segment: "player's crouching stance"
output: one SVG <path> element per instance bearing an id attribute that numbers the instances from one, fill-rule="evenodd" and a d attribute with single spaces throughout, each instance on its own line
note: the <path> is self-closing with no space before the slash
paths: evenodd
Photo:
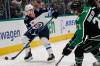
<path id="1" fill-rule="evenodd" d="M 63 50 L 62 54 L 67 56 L 67 54 L 68 56 L 75 47 L 77 44 L 77 46 L 74 53 L 75 53 L 75 61 L 76 63 L 72 66 L 82 66 L 83 59 L 84 57 L 84 53 L 91 52 L 95 58 L 96 58 L 97 62 L 95 62 L 94 61 L 93 66 L 100 66 L 100 50 L 99 52 L 100 44 L 100 0 L 96 0 L 98 1 L 96 3 L 98 7 L 90 7 L 94 5 L 94 2 L 91 2 L 94 0 L 90 1 L 89 1 L 88 5 L 90 6 L 86 7 L 85 7 L 81 10 L 80 6 L 81 6 L 80 2 L 78 1 L 73 2 L 72 5 L 72 9 L 75 11 L 73 12 L 79 16 L 79 17 L 76 22 L 77 26 L 77 31 L 76 31 L 74 36 L 70 42 L 69 40 L 69 42 L 65 47 Z"/>
<path id="2" fill-rule="evenodd" d="M 30 44 L 32 40 L 34 40 L 34 39 L 36 36 L 39 36 L 40 40 L 43 42 L 45 48 L 45 47 L 48 53 L 49 56 L 48 58 L 47 61 L 51 61 L 55 59 L 55 57 L 53 53 L 51 45 L 48 40 L 49 40 L 49 30 L 47 26 L 43 29 L 41 31 L 37 30 L 37 28 L 36 28 L 38 26 L 39 27 L 40 25 L 39 26 L 38 25 L 36 26 L 35 27 L 33 26 L 34 24 L 33 24 L 35 22 L 36 25 L 36 22 L 41 21 L 42 23 L 43 19 L 41 17 L 39 17 L 39 20 L 38 17 L 35 17 L 36 14 L 34 13 L 34 7 L 31 4 L 29 4 L 25 6 L 25 14 L 27 15 L 25 16 L 24 22 L 28 30 L 26 31 L 26 33 L 24 34 L 23 41 L 25 47 L 26 47 L 25 52 L 27 53 L 25 54 L 26 56 L 24 57 L 24 60 L 29 61 L 32 60 L 33 57 L 32 57 L 31 48 L 30 48 Z M 46 19 L 45 18 L 43 23 L 45 23 Z M 43 16 L 42 17 L 45 17 L 45 15 Z M 31 22 L 33 22 L 31 23 Z M 38 24 L 38 23 L 37 23 Z M 26 46 L 27 45 L 27 46 Z"/>

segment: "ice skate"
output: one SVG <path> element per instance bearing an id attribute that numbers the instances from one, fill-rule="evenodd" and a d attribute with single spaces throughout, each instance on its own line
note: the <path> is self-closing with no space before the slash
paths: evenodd
<path id="1" fill-rule="evenodd" d="M 52 62 L 55 61 L 55 57 L 54 54 L 50 54 L 47 60 L 48 62 Z"/>
<path id="2" fill-rule="evenodd" d="M 100 66 L 100 62 L 95 62 L 94 61 L 93 66 Z"/>
<path id="3" fill-rule="evenodd" d="M 28 62 L 32 60 L 33 59 L 31 51 L 29 51 L 24 58 L 25 61 Z"/>

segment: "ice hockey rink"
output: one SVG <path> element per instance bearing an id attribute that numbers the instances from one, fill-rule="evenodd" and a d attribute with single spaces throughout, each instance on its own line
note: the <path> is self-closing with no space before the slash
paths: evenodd
<path id="1" fill-rule="evenodd" d="M 62 55 L 62 51 L 64 47 L 69 40 L 65 40 L 63 41 L 57 42 L 52 44 L 53 51 L 55 55 L 55 57 L 56 57 L 54 62 L 48 62 L 46 61 L 48 57 L 48 55 L 44 47 L 43 46 L 35 47 L 37 48 L 32 48 L 33 60 L 29 62 L 25 62 L 23 58 L 24 58 L 24 51 L 14 60 L 4 60 L 4 58 L 5 56 L 0 57 L 0 66 L 55 66 L 55 65 Z M 69 66 L 73 65 L 75 61 L 74 62 L 75 57 L 74 56 L 74 52 L 72 52 L 69 56 L 65 56 L 59 64 L 58 66 Z M 83 66 L 92 66 L 92 63 L 96 61 L 94 57 L 93 58 L 92 54 L 88 53 L 86 53 L 84 57 L 84 61 L 83 59 L 84 63 L 83 61 Z M 6 56 L 10 57 L 15 56 L 18 52 L 15 53 L 7 55 Z"/>

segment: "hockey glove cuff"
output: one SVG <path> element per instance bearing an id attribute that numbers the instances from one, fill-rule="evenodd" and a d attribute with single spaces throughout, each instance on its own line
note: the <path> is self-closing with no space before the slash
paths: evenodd
<path id="1" fill-rule="evenodd" d="M 54 11 L 52 14 L 53 19 L 54 18 L 57 18 L 59 16 L 58 11 Z"/>
<path id="2" fill-rule="evenodd" d="M 74 47 L 68 45 L 70 44 L 67 44 L 63 50 L 62 54 L 67 56 L 68 55 L 71 53 L 74 48 Z"/>

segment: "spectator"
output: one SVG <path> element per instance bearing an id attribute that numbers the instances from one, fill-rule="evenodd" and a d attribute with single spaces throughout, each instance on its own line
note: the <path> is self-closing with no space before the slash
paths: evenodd
<path id="1" fill-rule="evenodd" d="M 11 17 L 15 18 L 21 16 L 22 15 L 21 10 L 21 6 L 22 0 L 12 0 L 11 3 Z"/>
<path id="2" fill-rule="evenodd" d="M 67 5 L 67 13 L 70 13 L 71 15 L 72 11 L 71 8 L 70 8 L 73 1 L 74 0 L 70 0 L 68 4 Z"/>
<path id="3" fill-rule="evenodd" d="M 3 9 L 4 11 L 3 6 L 2 2 L 3 4 L 2 0 L 0 0 L 0 19 L 4 18 L 3 17 L 4 12 Z"/>
<path id="4" fill-rule="evenodd" d="M 45 3 L 43 2 L 41 2 L 41 7 L 43 11 L 43 12 L 47 12 L 48 11 Z"/>
<path id="5" fill-rule="evenodd" d="M 44 12 L 46 12 L 47 11 L 45 7 L 45 4 L 41 1 L 37 1 L 39 0 L 35 1 L 34 0 L 33 6 L 34 4 L 35 10 L 34 11 L 36 15 L 36 17 L 37 17 Z"/>
<path id="6" fill-rule="evenodd" d="M 54 5 L 52 3 L 48 8 L 48 16 L 52 16 L 52 12 L 54 8 Z"/>
<path id="7" fill-rule="evenodd" d="M 96 7 L 100 8 L 100 0 L 97 0 L 96 2 L 98 6 Z"/>

